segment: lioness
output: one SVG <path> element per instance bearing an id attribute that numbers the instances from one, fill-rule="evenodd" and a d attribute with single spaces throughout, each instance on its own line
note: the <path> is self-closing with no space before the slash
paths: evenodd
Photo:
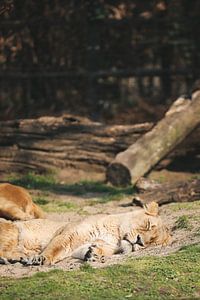
<path id="1" fill-rule="evenodd" d="M 117 214 L 93 216 L 86 218 L 83 222 L 72 223 L 65 225 L 47 220 L 33 220 L 24 222 L 4 223 L 0 224 L 0 249 L 1 263 L 5 263 L 7 259 L 10 262 L 19 260 L 24 264 L 31 265 L 54 264 L 70 256 L 85 260 L 93 261 L 97 260 L 102 262 L 107 257 L 120 252 L 127 251 L 133 251 L 140 247 L 146 247 L 150 245 L 167 245 L 170 240 L 170 235 L 167 229 L 158 215 L 158 205 L 153 202 L 145 208 L 137 208 L 132 212 Z"/>
<path id="2" fill-rule="evenodd" d="M 30 195 L 28 191 L 21 187 L 7 183 L 2 183 L 4 184 L 0 184 L 0 217 L 10 220 L 14 221 L 15 220 L 28 220 L 36 218 L 44 218 L 44 214 L 41 208 L 40 208 L 35 204 L 34 204 Z"/>

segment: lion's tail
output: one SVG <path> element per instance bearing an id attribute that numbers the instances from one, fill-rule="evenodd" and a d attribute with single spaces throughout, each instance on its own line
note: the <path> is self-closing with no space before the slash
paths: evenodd
<path id="1" fill-rule="evenodd" d="M 45 214 L 41 208 L 37 205 L 34 203 L 33 204 L 33 210 L 34 216 L 36 219 L 41 218 L 43 218 L 41 219 L 45 218 Z"/>

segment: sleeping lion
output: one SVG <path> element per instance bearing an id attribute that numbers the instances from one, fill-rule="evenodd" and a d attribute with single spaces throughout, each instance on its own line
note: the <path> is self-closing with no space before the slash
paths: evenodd
<path id="1" fill-rule="evenodd" d="M 14 221 L 15 220 L 28 220 L 36 218 L 44 218 L 44 214 L 42 210 L 35 204 L 34 204 L 30 195 L 27 190 L 21 187 L 7 183 L 2 183 L 4 184 L 0 184 L 0 217 L 3 218 Z"/>
<path id="2" fill-rule="evenodd" d="M 146 247 L 150 245 L 167 245 L 171 239 L 168 230 L 164 225 L 158 213 L 158 206 L 154 201 L 144 208 L 137 208 L 133 211 L 126 213 L 106 215 L 98 215 L 86 218 L 84 221 L 68 224 L 55 222 L 48 220 L 34 220 L 18 222 L 4 222 L 0 223 L 0 263 L 11 263 L 19 261 L 24 264 L 29 265 L 49 265 L 54 264 L 68 257 L 73 257 L 88 261 L 98 261 L 102 262 L 108 257 L 114 254 L 130 251 L 134 251 L 142 247 Z"/>

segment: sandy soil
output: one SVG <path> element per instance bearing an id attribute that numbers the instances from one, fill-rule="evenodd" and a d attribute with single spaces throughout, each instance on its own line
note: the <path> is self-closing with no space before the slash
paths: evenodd
<path id="1" fill-rule="evenodd" d="M 90 263 L 94 267 L 104 267 L 112 264 L 121 263 L 128 257 L 126 256 L 133 257 L 152 255 L 158 256 L 165 255 L 176 251 L 183 246 L 200 242 L 200 224 L 199 220 L 200 212 L 200 204 L 193 207 L 187 208 L 182 207 L 177 209 L 177 204 L 170 204 L 160 207 L 160 213 L 166 225 L 172 230 L 173 242 L 171 246 L 163 247 L 153 247 L 126 255 L 115 255 L 104 263 Z M 0 276 L 20 277 L 29 276 L 39 271 L 46 272 L 53 269 L 72 270 L 79 268 L 84 263 L 78 260 L 69 258 L 51 267 L 41 266 L 23 266 L 18 263 L 14 265 L 0 265 Z M 131 205 L 131 197 L 128 197 L 120 201 L 114 201 L 103 204 L 98 204 L 90 206 L 84 206 L 84 213 L 87 215 L 91 215 L 101 213 L 112 213 L 127 212 L 135 208 Z M 53 220 L 70 222 L 71 221 L 77 221 L 82 219 L 86 216 L 73 212 L 59 213 L 49 213 L 48 218 Z M 179 229 L 173 230 L 176 220 L 183 215 L 188 216 L 190 221 L 190 228 L 186 229 Z M 79 197 L 73 197 L 73 201 L 79 203 L 83 200 Z"/>

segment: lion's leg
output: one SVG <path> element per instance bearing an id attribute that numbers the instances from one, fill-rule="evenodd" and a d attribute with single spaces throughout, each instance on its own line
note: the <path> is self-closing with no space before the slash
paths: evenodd
<path id="1" fill-rule="evenodd" d="M 61 235 L 54 237 L 52 241 L 50 242 L 46 248 L 42 253 L 42 254 L 45 259 L 45 264 L 53 264 L 58 262 L 70 256 L 72 252 L 72 248 L 71 241 L 70 237 L 65 237 Z"/>
<path id="2" fill-rule="evenodd" d="M 26 255 L 23 253 L 19 251 L 14 251 L 12 252 L 0 252 L 0 264 L 13 264 L 18 262 L 22 263 L 21 262 L 26 259 Z"/>
<path id="3" fill-rule="evenodd" d="M 22 262 L 23 263 L 27 265 L 44 265 L 42 264 L 49 265 L 54 264 L 70 256 L 72 253 L 70 242 L 70 238 L 66 238 L 61 235 L 59 235 L 54 237 L 43 251 L 39 255 L 35 255 Z"/>
<path id="4" fill-rule="evenodd" d="M 97 261 L 101 262 L 105 262 L 106 258 L 107 258 L 115 254 L 120 252 L 120 248 L 118 244 L 114 243 L 110 243 L 101 239 L 97 239 L 99 240 L 96 240 L 88 247 L 86 253 L 85 251 L 84 259 L 85 261 L 89 261 L 93 262 Z"/>
<path id="5" fill-rule="evenodd" d="M 91 243 L 83 240 L 78 236 L 74 238 L 73 234 L 68 233 L 68 235 L 62 234 L 54 237 L 41 254 L 32 257 L 24 261 L 25 264 L 30 265 L 41 265 L 45 264 L 47 265 L 56 263 L 70 256 L 84 260 L 89 260 L 90 257 L 92 258 L 90 260 L 96 260 L 103 261 L 105 257 L 110 256 L 115 253 L 117 248 L 116 244 L 109 243 L 103 240 L 98 239 Z"/>
<path id="6" fill-rule="evenodd" d="M 8 263 L 12 261 L 19 261 L 23 254 L 21 251 L 18 251 L 18 247 L 19 233 L 18 229 L 14 223 L 8 222 L 3 222 L 1 223 L 0 224 L 0 264 L 3 264 Z"/>

